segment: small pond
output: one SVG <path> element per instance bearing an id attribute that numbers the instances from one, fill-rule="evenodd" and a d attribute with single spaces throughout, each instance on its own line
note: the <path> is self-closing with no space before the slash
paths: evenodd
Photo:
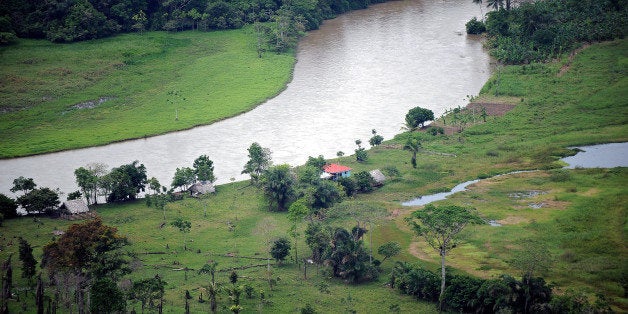
<path id="1" fill-rule="evenodd" d="M 624 167 L 628 167 L 628 142 L 622 143 L 615 143 L 578 147 L 573 147 L 580 150 L 579 154 L 561 159 L 563 161 L 569 164 L 566 168 L 572 169 L 577 168 L 603 168 Z"/>
<path id="2" fill-rule="evenodd" d="M 576 155 L 560 159 L 568 164 L 565 168 L 571 169 L 580 168 L 601 168 L 628 167 L 628 142 L 623 143 L 619 143 L 603 144 L 590 146 L 574 147 L 580 150 Z M 466 190 L 467 186 L 479 182 L 480 178 L 461 183 L 455 186 L 451 191 L 417 197 L 417 198 L 402 203 L 403 206 L 422 206 L 437 201 L 443 200 L 455 193 L 461 192 Z M 532 172 L 530 171 L 517 171 L 499 175 L 500 176 L 524 172 Z"/>

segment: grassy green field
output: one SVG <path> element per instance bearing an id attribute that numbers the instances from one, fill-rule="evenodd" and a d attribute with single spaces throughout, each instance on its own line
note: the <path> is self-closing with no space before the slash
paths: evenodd
<path id="1" fill-rule="evenodd" d="M 238 30 L 218 32 L 183 32 L 179 33 L 151 32 L 140 34 L 127 34 L 105 39 L 60 45 L 38 40 L 19 40 L 17 44 L 0 48 L 0 159 L 103 144 L 133 138 L 139 138 L 210 123 L 245 112 L 281 91 L 290 79 L 295 58 L 292 54 L 267 53 L 259 59 L 255 47 L 255 35 L 250 27 Z"/>
<path id="2" fill-rule="evenodd" d="M 258 299 L 241 298 L 244 312 L 295 313 L 308 302 L 320 313 L 335 312 L 386 313 L 396 304 L 402 313 L 436 313 L 436 305 L 419 302 L 386 287 L 389 272 L 395 260 L 417 263 L 437 270 L 439 257 L 411 233 L 403 218 L 418 208 L 404 207 L 399 203 L 417 196 L 446 190 L 463 181 L 518 170 L 541 170 L 491 178 L 472 186 L 466 191 L 440 202 L 475 207 L 485 219 L 500 222 L 501 228 L 487 225 L 470 227 L 465 232 L 466 241 L 452 251 L 447 263 L 456 271 L 489 278 L 505 273 L 520 275 L 508 262 L 529 243 L 538 243 L 551 252 L 552 267 L 542 275 L 549 282 L 556 284 L 555 294 L 574 289 L 587 293 L 593 300 L 599 292 L 611 301 L 614 311 L 628 312 L 628 301 L 625 297 L 627 272 L 626 223 L 628 172 L 627 168 L 558 170 L 561 166 L 558 157 L 573 153 L 565 147 L 585 144 L 628 141 L 628 41 L 623 40 L 594 45 L 582 51 L 572 61 L 566 57 L 553 63 L 506 67 L 486 84 L 477 100 L 507 102 L 518 106 L 503 117 L 489 117 L 487 122 L 467 127 L 460 134 L 435 136 L 423 134 L 423 152 L 418 155 L 418 169 L 412 169 L 409 152 L 402 149 L 407 137 L 417 133 L 404 133 L 370 150 L 368 162 L 358 164 L 352 155 L 335 160 L 358 171 L 396 167 L 400 176 L 391 177 L 385 185 L 372 193 L 359 195 L 329 209 L 330 224 L 350 227 L 356 222 L 342 213 L 347 206 L 370 212 L 386 212 L 372 225 L 373 249 L 388 241 L 398 241 L 404 249 L 400 255 L 384 262 L 380 280 L 368 284 L 352 285 L 330 277 L 324 268 L 309 267 L 307 281 L 292 259 L 284 265 L 272 265 L 272 276 L 278 284 L 270 291 L 264 259 L 250 259 L 267 257 L 266 242 L 269 238 L 287 235 L 288 223 L 285 213 L 267 213 L 265 201 L 257 189 L 243 182 L 219 186 L 216 194 L 202 200 L 188 199 L 166 205 L 166 223 L 183 216 L 193 222 L 188 236 L 188 251 L 183 250 L 183 234 L 167 224 L 162 227 L 164 212 L 146 207 L 143 202 L 99 206 L 96 210 L 106 224 L 114 226 L 132 242 L 128 249 L 137 255 L 131 279 L 146 278 L 158 274 L 167 281 L 165 313 L 183 313 L 185 289 L 193 295 L 190 305 L 193 312 L 208 311 L 209 304 L 196 301 L 210 278 L 195 271 L 209 260 L 218 261 L 218 283 L 227 287 L 230 268 L 250 265 L 262 265 L 239 271 L 240 282 L 265 291 L 270 303 L 261 304 Z M 42 246 L 53 238 L 52 230 L 66 228 L 71 222 L 42 218 L 36 223 L 31 217 L 5 221 L 0 229 L 2 250 L 0 260 L 18 252 L 15 237 L 22 236 L 35 246 L 35 257 L 40 255 Z M 19 260 L 13 258 L 16 287 L 26 287 L 19 275 Z M 229 297 L 222 292 L 219 301 L 220 312 L 228 312 Z M 310 252 L 302 239 L 299 244 L 299 257 Z M 11 308 L 19 312 L 20 302 L 12 301 Z M 559 76 L 560 68 L 569 64 L 568 70 Z M 32 298 L 25 298 L 28 307 L 32 310 Z M 139 310 L 139 304 L 129 304 L 129 309 Z"/>

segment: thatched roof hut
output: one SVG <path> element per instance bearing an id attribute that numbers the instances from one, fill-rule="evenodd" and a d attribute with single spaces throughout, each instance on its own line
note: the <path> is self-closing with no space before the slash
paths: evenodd
<path id="1" fill-rule="evenodd" d="M 201 181 L 203 182 L 198 182 L 192 185 L 188 190 L 189 191 L 191 196 L 196 196 L 215 192 L 215 188 L 211 182 L 205 181 Z"/>
<path id="2" fill-rule="evenodd" d="M 368 173 L 372 176 L 376 183 L 376 186 L 381 186 L 385 184 L 386 178 L 382 172 L 378 169 L 374 169 L 376 170 L 372 170 Z"/>
<path id="3" fill-rule="evenodd" d="M 89 212 L 89 208 L 88 207 L 83 201 L 84 200 L 77 199 L 73 200 L 64 201 L 62 205 L 61 204 L 61 209 L 66 211 L 67 213 L 72 215 L 84 213 Z"/>

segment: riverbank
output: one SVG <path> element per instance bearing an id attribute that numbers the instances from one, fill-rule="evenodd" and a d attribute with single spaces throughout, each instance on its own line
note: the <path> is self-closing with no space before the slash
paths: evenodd
<path id="1" fill-rule="evenodd" d="M 272 267 L 272 276 L 277 278 L 275 287 L 269 291 L 264 269 L 254 267 L 238 271 L 240 283 L 266 290 L 269 303 L 260 302 L 258 297 L 240 299 L 246 310 L 264 309 L 275 312 L 291 312 L 309 302 L 317 310 L 371 312 L 385 312 L 395 308 L 403 312 L 436 312 L 435 306 L 417 301 L 385 286 L 394 261 L 417 263 L 429 269 L 437 269 L 439 257 L 423 243 L 417 241 L 404 219 L 415 209 L 402 206 L 401 202 L 422 195 L 448 190 L 459 182 L 517 170 L 538 169 L 542 171 L 488 179 L 436 204 L 453 204 L 475 207 L 483 218 L 500 222 L 501 228 L 488 225 L 467 228 L 464 233 L 465 241 L 452 251 L 447 261 L 454 271 L 489 278 L 505 273 L 518 277 L 521 273 L 509 262 L 516 256 L 527 252 L 527 242 L 551 259 L 550 268 L 538 274 L 557 285 L 553 293 L 560 295 L 571 289 L 592 299 L 603 294 L 617 312 L 628 310 L 624 282 L 627 253 L 625 243 L 625 221 L 628 199 L 626 192 L 627 168 L 562 170 L 558 157 L 573 153 L 566 147 L 594 143 L 628 141 L 625 98 L 627 65 L 625 61 L 628 40 L 595 44 L 579 54 L 568 71 L 558 77 L 562 62 L 502 68 L 499 85 L 496 76 L 488 82 L 478 100 L 484 102 L 510 101 L 517 104 L 512 111 L 465 127 L 461 133 L 434 136 L 428 133 L 404 133 L 368 151 L 368 162 L 358 163 L 352 155 L 333 160 L 358 171 L 396 169 L 384 186 L 371 193 L 349 198 L 328 210 L 331 218 L 324 222 L 337 226 L 354 227 L 355 221 L 346 208 L 367 211 L 385 210 L 389 214 L 372 222 L 369 232 L 373 237 L 373 251 L 388 241 L 399 242 L 402 248 L 400 255 L 384 261 L 381 279 L 370 284 L 352 285 L 329 277 L 323 267 L 309 267 L 307 281 L 294 262 Z M 290 225 L 284 213 L 269 213 L 263 195 L 246 181 L 218 186 L 216 194 L 204 199 L 188 199 L 166 205 L 167 222 L 181 216 L 194 222 L 187 236 L 163 224 L 163 212 L 139 202 L 103 205 L 96 208 L 104 223 L 114 226 L 131 241 L 130 250 L 137 253 L 132 279 L 148 278 L 158 274 L 167 281 L 165 306 L 175 312 L 183 312 L 186 289 L 192 294 L 191 306 L 194 312 L 206 310 L 209 304 L 197 302 L 208 278 L 190 270 L 186 279 L 183 269 L 198 269 L 210 259 L 218 262 L 217 282 L 228 286 L 230 268 L 251 265 L 249 257 L 266 256 L 262 224 L 274 226 L 270 236 L 285 236 Z M 4 221 L 1 260 L 18 251 L 12 236 L 24 235 L 35 248 L 35 256 L 40 256 L 42 246 L 51 238 L 53 230 L 64 230 L 71 222 L 43 218 L 35 223 L 30 217 Z M 425 153 L 418 153 L 416 170 L 410 163 L 410 152 L 401 149 L 410 136 L 420 136 Z M 219 308 L 227 313 L 229 302 L 227 293 L 219 295 Z M 309 248 L 299 240 L 299 257 L 308 254 Z M 187 252 L 182 249 L 184 236 L 190 239 Z M 25 280 L 15 278 L 16 286 L 25 286 Z M 450 126 L 453 115 L 440 122 Z M 14 269 L 19 269 L 19 261 L 13 258 Z"/>
<path id="2" fill-rule="evenodd" d="M 182 130 L 213 123 L 248 111 L 284 90 L 291 78 L 295 60 L 294 53 L 283 54 L 267 53 L 259 59 L 254 46 L 255 35 L 251 26 L 238 30 L 215 32 L 186 32 L 178 33 L 152 32 L 140 34 L 127 34 L 105 39 L 62 45 L 53 44 L 43 41 L 21 40 L 15 45 L 0 48 L 3 57 L 0 66 L 3 73 L 1 89 L 4 96 L 0 104 L 0 158 L 10 158 L 101 145 Z"/>

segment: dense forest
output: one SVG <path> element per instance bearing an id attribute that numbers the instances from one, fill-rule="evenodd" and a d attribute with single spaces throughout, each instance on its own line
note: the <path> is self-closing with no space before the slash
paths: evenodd
<path id="1" fill-rule="evenodd" d="M 488 0 L 486 5 L 494 10 L 486 14 L 486 19 L 473 19 L 467 23 L 467 33 L 474 34 L 480 34 L 486 32 L 489 39 L 487 43 L 493 57 L 506 64 L 524 64 L 532 62 L 546 61 L 576 48 L 584 42 L 588 43 L 623 38 L 628 31 L 628 7 L 625 0 L 607 0 L 595 1 L 565 0 L 524 2 L 516 6 L 511 6 L 509 0 Z M 481 5 L 482 0 L 472 0 Z"/>
<path id="2" fill-rule="evenodd" d="M 246 24 L 258 22 L 272 22 L 280 27 L 292 27 L 304 31 L 316 29 L 324 19 L 328 19 L 346 11 L 365 8 L 372 3 L 385 2 L 385 0 L 212 0 L 36 0 L 29 1 L 16 0 L 0 1 L 0 43 L 7 43 L 17 38 L 32 38 L 45 39 L 55 42 L 71 42 L 104 37 L 119 33 L 163 30 L 167 31 L 200 30 L 204 31 L 239 28 Z"/>

